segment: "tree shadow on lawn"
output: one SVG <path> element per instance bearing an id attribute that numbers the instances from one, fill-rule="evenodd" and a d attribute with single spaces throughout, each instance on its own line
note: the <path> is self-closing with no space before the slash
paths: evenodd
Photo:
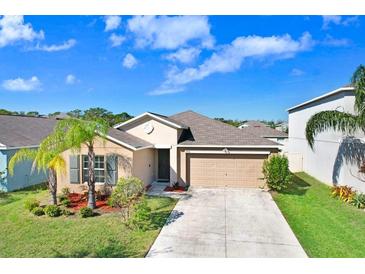
<path id="1" fill-rule="evenodd" d="M 299 177 L 295 174 L 293 174 L 293 177 L 292 182 L 287 188 L 277 192 L 280 192 L 278 193 L 293 195 L 298 195 L 300 196 L 305 195 L 305 194 L 310 187 L 311 185 L 304 180 Z"/>
<path id="2" fill-rule="evenodd" d="M 136 257 L 139 255 L 135 251 L 127 249 L 125 244 L 122 243 L 113 239 L 109 239 L 107 243 L 103 245 L 97 242 L 95 249 L 91 250 L 83 249 L 77 250 L 70 253 L 63 253 L 55 249 L 51 249 L 54 253 L 53 257 L 60 258 L 83 258 L 87 257 L 102 258 L 119 258 Z"/>
<path id="3" fill-rule="evenodd" d="M 151 214 L 151 226 L 156 229 L 162 228 L 164 225 L 168 225 L 174 222 L 179 218 L 184 215 L 184 213 L 180 211 L 175 210 L 171 211 L 171 212 L 167 210 L 168 211 L 164 211 L 156 212 Z"/>

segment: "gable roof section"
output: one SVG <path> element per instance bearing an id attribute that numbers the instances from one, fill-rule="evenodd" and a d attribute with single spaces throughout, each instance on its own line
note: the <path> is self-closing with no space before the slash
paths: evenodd
<path id="1" fill-rule="evenodd" d="M 129 124 L 130 124 L 144 117 L 148 116 L 157 120 L 165 123 L 174 128 L 182 129 L 186 129 L 187 128 L 184 124 L 169 117 L 162 115 L 150 112 L 146 112 L 131 119 L 116 125 L 113 127 L 117 129 Z"/>
<path id="2" fill-rule="evenodd" d="M 286 110 L 289 112 L 301 107 L 303 107 L 310 104 L 314 102 L 316 102 L 328 97 L 338 94 L 342 92 L 350 91 L 354 91 L 354 87 L 350 85 L 347 85 L 342 87 L 314 98 L 310 100 L 304 102 L 300 104 L 294 106 Z"/>
<path id="3" fill-rule="evenodd" d="M 0 115 L 0 143 L 3 145 L 2 148 L 7 148 L 30 147 L 34 147 L 38 146 L 40 142 L 52 132 L 55 125 L 57 121 L 54 119 L 34 117 L 18 116 L 4 115 Z"/>
<path id="4" fill-rule="evenodd" d="M 234 147 L 279 147 L 278 143 L 266 139 L 255 135 L 219 121 L 207 117 L 192 111 L 188 111 L 180 113 L 168 117 L 189 127 L 189 129 L 185 130 L 180 138 L 179 143 L 180 146 L 211 146 Z"/>
<path id="5" fill-rule="evenodd" d="M 247 127 L 243 127 L 239 130 L 246 131 L 251 134 L 262 137 L 267 138 L 271 138 L 269 137 L 275 138 L 279 137 L 280 138 L 287 138 L 288 134 L 284 132 L 274 129 L 271 128 L 265 124 L 258 121 L 249 121 L 244 124 L 248 126 Z"/>

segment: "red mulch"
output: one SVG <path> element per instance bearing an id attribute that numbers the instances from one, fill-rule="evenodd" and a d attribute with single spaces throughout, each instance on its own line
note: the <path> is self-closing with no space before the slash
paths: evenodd
<path id="1" fill-rule="evenodd" d="M 184 187 L 180 186 L 179 186 L 175 188 L 176 187 L 167 186 L 164 190 L 164 191 L 169 192 L 185 192 L 186 190 Z"/>
<path id="2" fill-rule="evenodd" d="M 69 200 L 71 201 L 71 206 L 70 204 L 69 208 L 77 212 L 80 208 L 88 206 L 87 205 L 87 196 L 83 194 L 77 193 L 72 193 L 68 195 Z M 96 209 L 98 209 L 103 212 L 107 213 L 108 212 L 113 212 L 120 211 L 118 210 L 120 209 L 109 206 L 106 199 L 102 199 L 104 200 L 97 200 L 96 203 Z"/>

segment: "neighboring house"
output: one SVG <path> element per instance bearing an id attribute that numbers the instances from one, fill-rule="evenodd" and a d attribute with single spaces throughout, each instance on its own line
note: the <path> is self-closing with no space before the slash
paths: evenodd
<path id="1" fill-rule="evenodd" d="M 41 183 L 47 180 L 45 173 L 35 170 L 32 172 L 32 161 L 25 161 L 16 165 L 13 177 L 8 173 L 7 168 L 10 159 L 20 148 L 37 148 L 40 143 L 45 137 L 51 133 L 56 123 L 55 119 L 42 118 L 38 117 L 12 116 L 10 115 L 0 115 L 0 172 L 4 172 L 3 178 L 0 181 L 0 190 L 5 191 L 10 191 Z"/>
<path id="2" fill-rule="evenodd" d="M 95 144 L 96 161 L 95 166 L 97 190 L 107 185 L 114 185 L 119 177 L 134 176 L 141 178 L 147 186 L 156 181 L 168 182 L 172 185 L 177 182 L 181 185 L 208 186 L 258 187 L 263 185 L 262 174 L 262 163 L 272 153 L 278 153 L 280 144 L 253 134 L 248 130 L 242 130 L 191 111 L 186 111 L 168 117 L 153 113 L 147 112 L 116 126 L 110 130 L 106 140 L 99 139 Z M 60 177 L 58 183 L 60 188 L 67 187 L 76 192 L 86 190 L 87 172 L 87 148 L 83 147 L 79 153 L 64 152 L 68 172 Z"/>
<path id="3" fill-rule="evenodd" d="M 281 123 L 276 125 L 275 128 L 275 129 L 279 131 L 286 132 L 288 131 L 288 124 L 287 122 L 283 122 Z"/>
<path id="4" fill-rule="evenodd" d="M 280 149 L 282 153 L 287 153 L 288 134 L 282 131 L 281 131 L 271 128 L 267 125 L 261 122 L 257 121 L 248 121 L 237 127 L 240 129 L 246 131 L 250 133 L 270 140 L 278 143 L 282 145 Z"/>
<path id="5" fill-rule="evenodd" d="M 355 97 L 353 88 L 349 86 L 345 86 L 300 104 L 288 109 L 289 117 L 289 137 L 288 154 L 291 171 L 304 171 L 324 182 L 331 185 L 351 185 L 357 189 L 365 192 L 365 176 L 359 170 L 363 163 L 365 155 L 364 133 L 357 133 L 352 136 L 347 136 L 341 132 L 330 130 L 320 134 L 315 137 L 314 150 L 310 148 L 305 137 L 305 129 L 307 122 L 312 115 L 321 111 L 328 110 L 336 110 L 354 113 L 354 105 Z"/>

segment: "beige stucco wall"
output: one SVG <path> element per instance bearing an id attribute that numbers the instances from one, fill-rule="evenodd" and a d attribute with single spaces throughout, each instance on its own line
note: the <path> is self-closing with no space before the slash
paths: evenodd
<path id="1" fill-rule="evenodd" d="M 107 140 L 104 141 L 100 138 L 96 140 L 94 146 L 94 150 L 96 155 L 107 155 L 114 154 L 118 156 L 118 177 L 126 177 L 132 175 L 133 155 L 133 151 Z M 87 190 L 87 184 L 71 184 L 69 174 L 70 165 L 69 160 L 70 162 L 69 156 L 73 154 L 75 155 L 87 155 L 87 146 L 83 145 L 80 152 L 75 152 L 73 153 L 70 149 L 62 153 L 66 163 L 66 174 L 58 174 L 58 191 L 61 191 L 62 188 L 67 187 L 73 192 L 82 192 Z M 82 180 L 82 167 L 81 156 L 80 157 L 80 180 Z M 104 187 L 104 184 L 100 184 L 96 183 L 96 189 L 100 189 Z"/>
<path id="2" fill-rule="evenodd" d="M 145 185 L 148 185 L 155 181 L 156 176 L 155 167 L 155 149 L 142 149 L 144 150 L 139 150 L 134 152 L 133 159 L 133 166 L 132 170 L 133 176 L 135 176 L 139 178 L 143 181 L 144 181 Z"/>
<path id="3" fill-rule="evenodd" d="M 189 147 L 186 147 L 182 148 L 178 148 L 177 153 L 177 163 L 178 168 L 177 171 L 177 176 L 179 184 L 185 186 L 183 185 L 188 185 L 191 183 L 187 180 L 189 180 L 188 167 L 188 155 L 187 151 L 199 150 L 200 151 L 222 151 L 223 148 L 207 148 Z M 273 148 L 271 149 L 258 149 L 240 148 L 242 149 L 236 148 L 230 148 L 229 151 L 243 151 L 241 150 L 254 152 L 257 151 L 267 151 L 271 154 L 273 154 L 278 153 L 278 149 Z M 258 172 L 261 173 L 261 167 L 260 167 Z M 270 155 L 266 155 L 267 157 Z"/>

